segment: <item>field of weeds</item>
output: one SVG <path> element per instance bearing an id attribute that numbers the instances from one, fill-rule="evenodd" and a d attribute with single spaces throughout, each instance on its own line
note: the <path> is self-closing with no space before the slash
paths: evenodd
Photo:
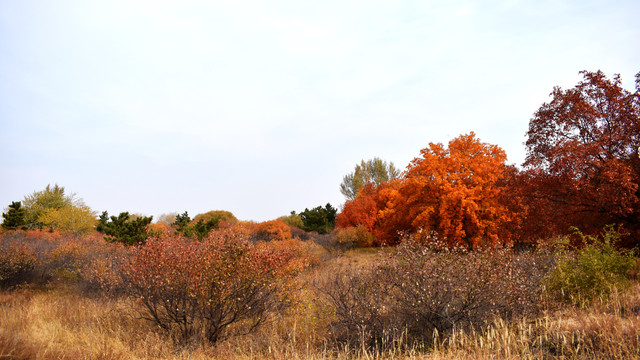
<path id="1" fill-rule="evenodd" d="M 630 276 L 631 283 L 621 289 L 613 288 L 588 303 L 575 304 L 544 291 L 545 280 L 558 261 L 554 255 L 505 252 L 496 255 L 440 254 L 416 252 L 412 249 L 360 249 L 330 252 L 311 243 L 302 244 L 308 249 L 297 253 L 315 258 L 294 276 L 293 299 L 286 307 L 274 307 L 260 326 L 249 332 L 236 331 L 245 325 L 240 322 L 230 326 L 226 337 L 215 343 L 204 341 L 187 341 L 147 319 L 144 303 L 124 293 L 108 293 L 84 281 L 88 274 L 81 269 L 91 263 L 84 258 L 124 252 L 94 238 L 91 254 L 74 250 L 73 242 L 33 236 L 26 243 L 39 250 L 31 254 L 36 259 L 35 278 L 0 292 L 0 358 L 5 359 L 494 359 L 605 359 L 638 358 L 640 354 L 640 284 Z M 445 308 L 458 307 L 456 311 L 410 304 L 428 299 L 442 302 Z M 471 286 L 463 281 L 478 275 L 491 287 Z M 407 281 L 421 282 L 418 287 L 403 286 L 394 272 L 400 272 Z M 447 282 L 437 282 L 429 273 L 433 269 L 448 276 Z M 425 312 L 442 311 L 439 317 L 425 318 Z M 489 276 L 496 269 L 513 275 Z M 411 314 L 425 321 L 412 323 Z M 432 259 L 421 264 L 419 255 Z M 47 258 L 56 258 L 57 263 L 46 262 Z M 464 276 L 452 276 L 461 270 Z M 406 266 L 412 260 L 410 272 Z M 427 293 L 424 298 L 414 296 Z M 501 259 L 499 264 L 490 261 Z"/>

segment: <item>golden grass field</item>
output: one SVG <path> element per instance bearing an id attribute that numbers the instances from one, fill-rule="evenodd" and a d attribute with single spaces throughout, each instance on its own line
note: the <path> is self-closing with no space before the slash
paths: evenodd
<path id="1" fill-rule="evenodd" d="M 546 310 L 541 316 L 509 322 L 497 319 L 490 328 L 482 331 L 457 331 L 447 336 L 435 336 L 430 342 L 419 347 L 406 345 L 400 336 L 382 350 L 372 350 L 362 346 L 343 347 L 329 344 L 326 339 L 329 311 L 318 307 L 312 300 L 312 294 L 302 285 L 299 291 L 300 301 L 292 308 L 281 314 L 252 334 L 230 338 L 214 346 L 202 345 L 185 348 L 175 345 L 171 338 L 155 329 L 153 324 L 139 317 L 136 302 L 124 299 L 106 299 L 83 296 L 75 287 L 64 284 L 35 288 L 24 288 L 0 293 L 0 359 L 354 359 L 631 359 L 640 357 L 640 285 L 636 284 L 624 294 L 615 294 L 611 299 L 598 301 L 588 308 L 564 307 Z M 301 284 L 330 271 L 339 263 L 354 263 L 365 266 L 376 261 L 377 255 L 373 250 L 347 252 L 331 258 L 301 274 Z"/>

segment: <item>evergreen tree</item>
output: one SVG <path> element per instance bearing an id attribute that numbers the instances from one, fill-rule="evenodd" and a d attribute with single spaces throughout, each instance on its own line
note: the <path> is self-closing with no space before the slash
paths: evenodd
<path id="1" fill-rule="evenodd" d="M 128 245 L 133 245 L 144 242 L 149 236 L 149 232 L 147 226 L 151 223 L 153 216 L 142 216 L 132 219 L 128 212 L 123 212 L 116 216 L 109 217 L 108 212 L 104 211 L 99 218 L 99 222 L 95 229 L 104 234 L 107 241 L 117 242 L 121 242 Z"/>
<path id="2" fill-rule="evenodd" d="M 8 207 L 7 213 L 3 213 L 2 215 L 4 219 L 2 225 L 3 228 L 9 230 L 13 230 L 26 227 L 25 214 L 25 209 L 21 207 L 21 202 L 12 202 Z"/>
<path id="3" fill-rule="evenodd" d="M 310 210 L 306 208 L 304 211 L 299 214 L 303 223 L 303 229 L 307 231 L 314 231 L 323 234 L 329 233 L 335 226 L 335 221 L 337 214 L 337 209 L 333 208 L 330 203 L 327 203 L 325 207 L 319 206 Z"/>

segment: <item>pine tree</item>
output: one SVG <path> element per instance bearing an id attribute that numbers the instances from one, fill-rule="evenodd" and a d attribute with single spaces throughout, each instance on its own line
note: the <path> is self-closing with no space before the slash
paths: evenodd
<path id="1" fill-rule="evenodd" d="M 19 228 L 23 228 L 26 226 L 25 215 L 25 209 L 21 207 L 21 202 L 20 201 L 16 202 L 12 202 L 8 207 L 7 213 L 3 213 L 2 215 L 4 219 L 2 226 L 5 229 L 10 230 L 14 230 Z"/>

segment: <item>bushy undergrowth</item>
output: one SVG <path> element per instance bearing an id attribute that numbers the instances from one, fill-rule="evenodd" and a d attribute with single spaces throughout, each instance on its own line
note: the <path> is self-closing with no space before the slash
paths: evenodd
<path id="1" fill-rule="evenodd" d="M 589 320 L 597 309 L 627 296 L 621 292 L 632 282 L 628 271 L 637 263 L 632 253 L 616 250 L 617 231 L 606 232 L 599 238 L 575 234 L 587 245 L 580 250 L 561 253 L 502 250 L 474 251 L 449 250 L 408 241 L 393 248 L 347 250 L 336 245 L 339 235 L 306 233 L 306 242 L 299 239 L 256 241 L 246 226 L 217 229 L 201 241 L 181 237 L 169 229 L 137 246 L 131 247 L 107 242 L 98 234 L 83 237 L 48 231 L 7 231 L 0 234 L 0 285 L 3 289 L 19 287 L 23 284 L 65 284 L 62 291 L 89 301 L 124 304 L 139 326 L 176 348 L 194 349 L 197 345 L 213 349 L 233 343 L 235 355 L 242 353 L 245 339 L 252 341 L 251 350 L 272 358 L 272 346 L 281 346 L 292 353 L 342 354 L 347 358 L 361 350 L 363 354 L 437 353 L 455 343 L 454 338 L 464 339 L 463 349 L 473 342 L 481 341 L 477 350 L 492 356 L 491 350 L 482 346 L 482 341 L 498 342 L 496 320 L 510 341 L 520 341 L 524 351 L 551 357 L 564 354 L 610 354 L 617 340 L 629 342 L 623 354 L 637 352 L 638 285 L 633 286 L 634 296 L 600 315 L 603 321 L 615 316 L 609 330 L 599 331 L 600 323 Z M 575 319 L 548 319 L 558 314 L 584 314 L 585 326 L 578 325 Z M 594 297 L 599 300 L 580 303 L 584 308 L 556 305 Z M 30 292 L 28 288 L 1 292 L 1 296 Z M 553 321 L 562 331 L 552 330 L 546 321 Z M 325 251 L 319 242 L 339 251 Z M 545 286 L 557 297 L 546 297 Z M 609 339 L 606 335 L 617 331 L 618 335 Z M 606 339 L 606 349 L 597 348 Z M 606 295 L 614 289 L 610 300 Z"/>
<path id="2" fill-rule="evenodd" d="M 638 261 L 632 251 L 616 248 L 616 244 L 620 241 L 621 233 L 612 226 L 607 226 L 599 236 L 586 235 L 574 228 L 574 234 L 583 246 L 578 252 L 568 252 L 559 257 L 558 264 L 551 273 L 548 280 L 549 290 L 558 298 L 570 303 L 581 306 L 589 305 L 594 299 L 602 296 L 608 297 L 613 290 L 624 290 L 631 285 L 630 273 Z"/>
<path id="3" fill-rule="evenodd" d="M 319 292 L 327 303 L 335 309 L 335 318 L 331 326 L 334 340 L 355 343 L 364 341 L 370 345 L 380 344 L 403 333 L 413 341 L 421 342 L 431 337 L 435 332 L 445 334 L 456 328 L 482 328 L 496 317 L 508 319 L 538 313 L 541 307 L 543 280 L 548 271 L 547 257 L 530 253 L 518 255 L 508 250 L 466 252 L 445 250 L 437 251 L 407 240 L 383 261 L 368 268 L 348 267 L 342 269 L 329 278 L 316 284 Z"/>
<path id="4" fill-rule="evenodd" d="M 12 288 L 16 286 L 30 281 L 34 274 L 34 270 L 36 265 L 37 259 L 34 252 L 23 244 L 8 243 L 10 244 L 1 243 L 0 246 L 0 289 Z"/>
<path id="5" fill-rule="evenodd" d="M 4 231 L 0 236 L 0 261 L 3 283 L 13 286 L 21 284 L 43 285 L 55 281 L 59 281 L 81 285 L 86 289 L 94 275 L 94 265 L 100 264 L 100 260 L 116 258 L 115 254 L 123 246 L 105 242 L 97 233 L 92 236 L 83 236 L 66 233 L 54 232 L 39 230 L 17 231 Z"/>
<path id="6" fill-rule="evenodd" d="M 150 239 L 133 250 L 131 258 L 121 269 L 122 281 L 130 295 L 138 299 L 144 307 L 143 316 L 174 336 L 178 342 L 185 343 L 207 341 L 213 343 L 225 337 L 233 325 L 235 332 L 247 333 L 251 331 L 266 320 L 272 312 L 287 305 L 291 293 L 293 276 L 302 265 L 290 266 L 295 254 L 285 249 L 275 249 L 271 246 L 252 244 L 246 237 L 232 231 L 214 231 L 205 239 L 198 241 L 167 233 Z"/>

